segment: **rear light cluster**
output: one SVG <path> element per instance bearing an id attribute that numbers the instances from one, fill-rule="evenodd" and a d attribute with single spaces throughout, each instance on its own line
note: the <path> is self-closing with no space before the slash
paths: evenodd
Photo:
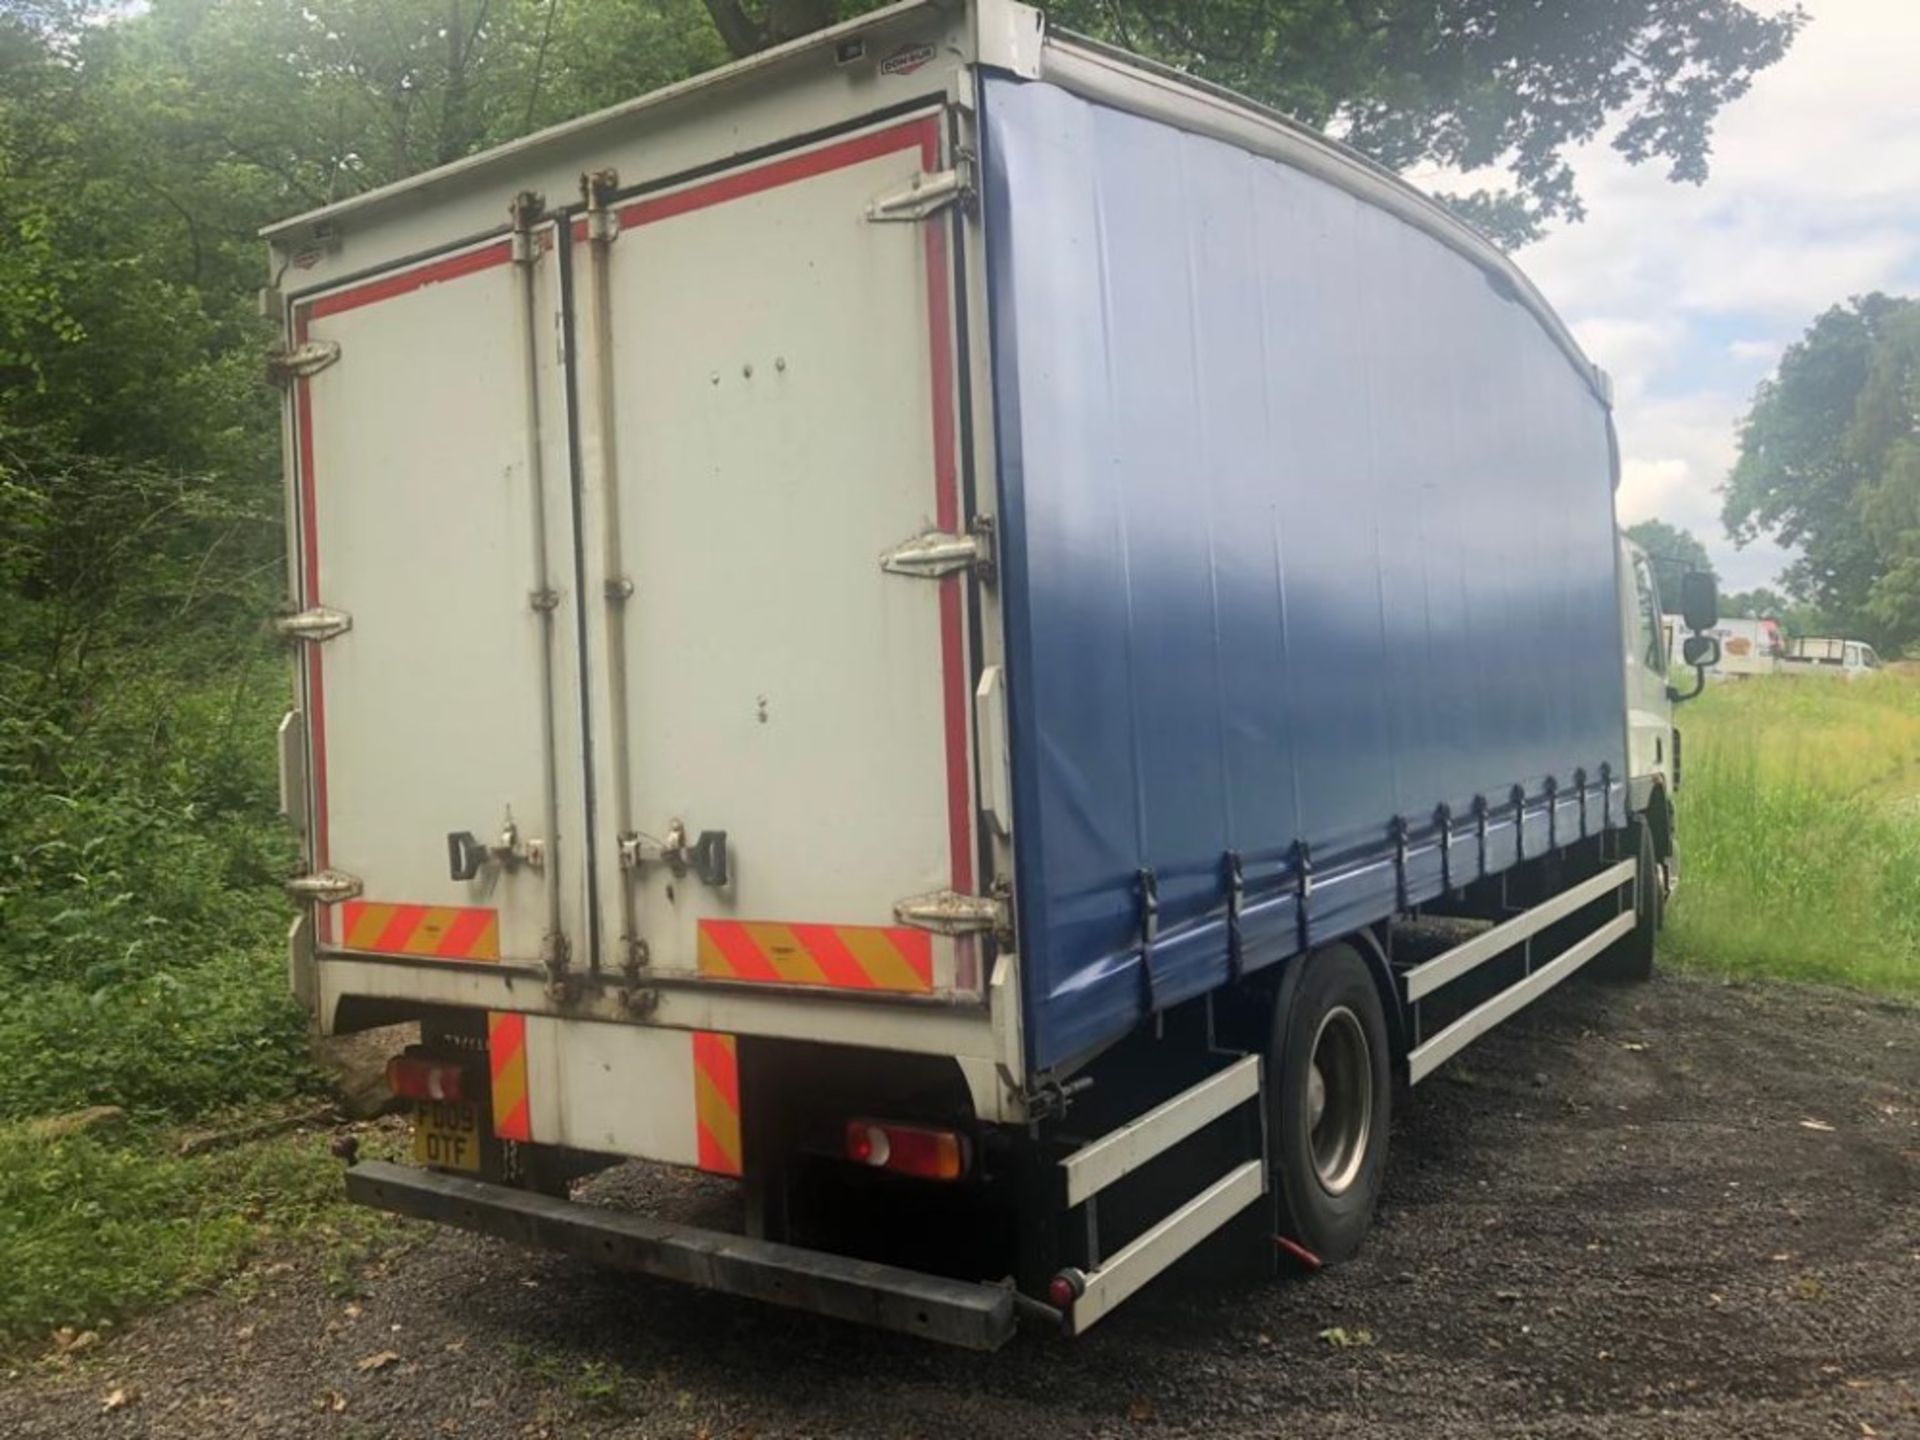
<path id="1" fill-rule="evenodd" d="M 949 1181 L 963 1177 L 970 1163 L 970 1148 L 965 1137 L 956 1131 L 871 1120 L 849 1120 L 845 1132 L 845 1158 L 867 1166 L 926 1179 Z"/>
<path id="2" fill-rule="evenodd" d="M 399 1098 L 427 1102 L 438 1101 L 455 1102 L 467 1099 L 464 1069 L 461 1065 L 412 1055 L 400 1055 L 392 1058 L 387 1065 L 386 1077 L 389 1088 Z"/>

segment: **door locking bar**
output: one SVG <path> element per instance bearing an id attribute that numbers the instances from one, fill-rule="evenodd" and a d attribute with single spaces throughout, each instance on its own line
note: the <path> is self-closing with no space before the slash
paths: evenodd
<path id="1" fill-rule="evenodd" d="M 546 846 L 542 840 L 521 838 L 516 824 L 509 818 L 496 842 L 491 845 L 483 843 L 471 832 L 451 832 L 446 836 L 450 878 L 457 882 L 472 881 L 491 865 L 511 873 L 522 865 L 537 872 L 545 868 Z"/>
<path id="2" fill-rule="evenodd" d="M 724 888 L 730 881 L 727 832 L 723 830 L 702 831 L 690 842 L 683 821 L 675 818 L 668 826 L 666 837 L 659 841 L 634 833 L 622 835 L 618 842 L 620 864 L 623 869 L 634 872 L 647 863 L 665 863 L 676 877 L 682 877 L 690 871 L 705 884 L 717 889 Z"/>

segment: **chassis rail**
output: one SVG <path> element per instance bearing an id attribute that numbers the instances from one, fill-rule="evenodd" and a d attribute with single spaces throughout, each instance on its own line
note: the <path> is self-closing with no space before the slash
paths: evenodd
<path id="1" fill-rule="evenodd" d="M 347 1171 L 347 1192 L 355 1202 L 404 1216 L 428 1220 L 696 1286 L 978 1350 L 996 1350 L 1010 1338 L 1016 1326 L 1015 1296 L 1010 1288 L 954 1280 L 892 1266 L 640 1216 L 619 1213 L 458 1176 L 370 1160 Z"/>

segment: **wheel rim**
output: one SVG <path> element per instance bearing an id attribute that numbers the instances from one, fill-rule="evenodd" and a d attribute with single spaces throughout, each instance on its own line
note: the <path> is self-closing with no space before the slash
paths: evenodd
<path id="1" fill-rule="evenodd" d="M 1308 1079 L 1308 1114 L 1309 1146 L 1318 1182 L 1329 1195 L 1342 1195 L 1357 1180 L 1366 1158 L 1371 1134 L 1373 1074 L 1370 1043 L 1359 1017 L 1348 1007 L 1338 1006 L 1324 1016 L 1315 1037 Z"/>

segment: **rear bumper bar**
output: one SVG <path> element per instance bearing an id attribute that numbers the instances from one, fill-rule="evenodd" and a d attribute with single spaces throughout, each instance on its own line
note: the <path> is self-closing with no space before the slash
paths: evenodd
<path id="1" fill-rule="evenodd" d="M 426 1219 L 655 1276 L 977 1350 L 996 1350 L 1010 1338 L 1016 1325 L 1015 1296 L 1009 1288 L 960 1281 L 787 1245 L 605 1210 L 498 1185 L 388 1162 L 367 1161 L 350 1168 L 345 1179 L 350 1200 L 407 1217 Z"/>

